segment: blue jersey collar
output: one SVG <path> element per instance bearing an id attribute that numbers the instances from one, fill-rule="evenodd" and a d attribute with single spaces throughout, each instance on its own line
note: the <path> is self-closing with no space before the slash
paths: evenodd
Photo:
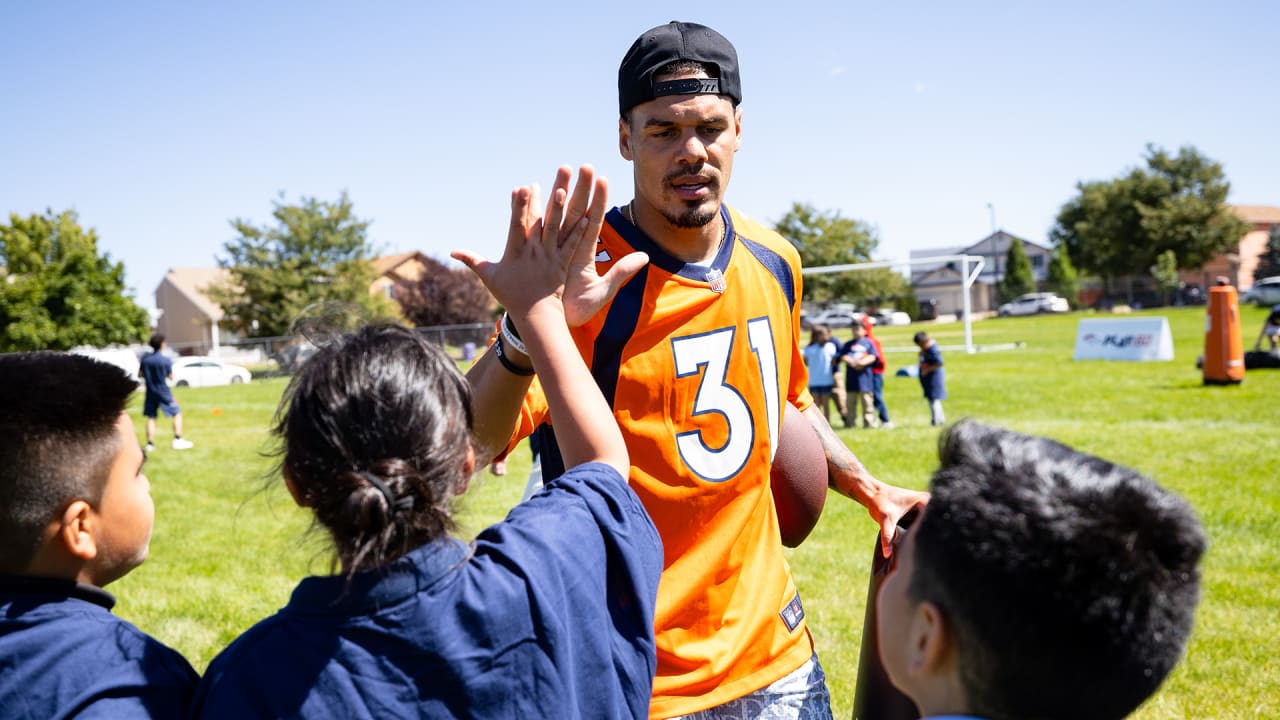
<path id="1" fill-rule="evenodd" d="M 669 254 L 636 226 L 627 220 L 619 207 L 615 207 L 606 215 L 606 222 L 617 231 L 620 236 L 636 250 L 648 253 L 651 263 L 674 275 L 697 281 L 710 283 L 707 276 L 710 271 L 715 270 L 722 276 L 726 273 L 733 249 L 735 233 L 727 206 L 721 204 L 720 214 L 723 221 L 724 233 L 717 253 L 710 266 L 685 262 Z"/>

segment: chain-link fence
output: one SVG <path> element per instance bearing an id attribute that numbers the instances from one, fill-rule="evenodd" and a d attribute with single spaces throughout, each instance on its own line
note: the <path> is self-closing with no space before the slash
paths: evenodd
<path id="1" fill-rule="evenodd" d="M 315 345 L 303 335 L 237 339 L 225 341 L 215 351 L 202 343 L 171 343 L 169 348 L 181 355 L 193 355 L 204 354 L 215 355 L 222 361 L 247 366 L 257 377 L 292 373 L 315 352 Z M 466 324 L 423 327 L 417 328 L 428 340 L 441 346 L 458 361 L 470 361 L 485 345 L 495 326 L 490 323 L 472 323 Z"/>

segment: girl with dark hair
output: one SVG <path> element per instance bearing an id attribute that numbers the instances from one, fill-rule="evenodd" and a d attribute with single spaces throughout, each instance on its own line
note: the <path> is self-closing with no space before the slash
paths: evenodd
<path id="1" fill-rule="evenodd" d="M 273 431 L 281 442 L 282 474 L 291 495 L 332 538 L 339 575 L 304 578 L 285 608 L 246 632 L 212 662 L 197 692 L 194 715 L 214 717 L 469 717 L 646 717 L 656 663 L 652 626 L 663 551 L 656 530 L 626 480 L 630 459 L 614 418 L 569 336 L 561 295 L 572 254 L 591 250 L 605 213 L 605 184 L 584 167 L 570 202 L 567 169 L 561 169 L 544 220 L 536 215 L 536 191 L 524 187 L 513 192 L 511 230 L 503 261 L 494 264 L 465 253 L 455 254 L 474 270 L 511 314 L 495 346 L 505 372 L 526 376 L 537 371 L 559 430 L 564 460 L 573 468 L 467 545 L 453 536 L 452 498 L 464 491 L 475 468 L 470 387 L 446 354 L 410 329 L 389 325 L 365 327 L 320 350 L 291 382 Z"/>

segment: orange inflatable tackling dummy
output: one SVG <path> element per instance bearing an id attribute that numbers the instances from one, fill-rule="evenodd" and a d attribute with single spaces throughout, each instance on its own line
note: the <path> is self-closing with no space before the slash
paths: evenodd
<path id="1" fill-rule="evenodd" d="M 1206 324 L 1203 375 L 1203 384 L 1239 384 L 1243 379 L 1245 370 L 1237 294 L 1234 287 L 1227 285 L 1209 288 Z"/>

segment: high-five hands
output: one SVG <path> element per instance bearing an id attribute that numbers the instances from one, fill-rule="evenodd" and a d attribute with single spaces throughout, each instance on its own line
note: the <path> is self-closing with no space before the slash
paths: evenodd
<path id="1" fill-rule="evenodd" d="M 525 314 L 541 301 L 553 298 L 563 304 L 565 317 L 571 327 L 584 323 L 612 298 L 622 284 L 649 261 L 645 253 L 632 253 L 620 259 L 602 276 L 597 273 L 595 262 L 596 243 L 607 207 L 607 181 L 596 177 L 592 168 L 585 164 L 579 169 L 577 182 L 569 193 L 572 170 L 566 165 L 558 169 L 544 215 L 538 215 L 540 200 L 537 185 L 515 188 L 511 198 L 511 217 L 507 243 L 501 261 L 494 263 L 468 251 L 456 250 L 450 255 L 469 267 L 512 315 Z"/>

